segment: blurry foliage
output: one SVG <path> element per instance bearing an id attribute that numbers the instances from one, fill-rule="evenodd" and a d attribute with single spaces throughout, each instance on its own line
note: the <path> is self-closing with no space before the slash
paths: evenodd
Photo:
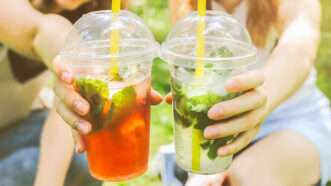
<path id="1" fill-rule="evenodd" d="M 166 0 L 136 0 L 133 4 L 133 6 L 129 9 L 134 12 L 144 19 L 145 23 L 149 26 L 153 33 L 154 33 L 156 40 L 160 41 L 164 40 L 167 34 L 170 29 L 171 25 L 170 21 L 170 17 L 168 13 L 168 1 Z"/>
<path id="2" fill-rule="evenodd" d="M 322 6 L 322 27 L 321 42 L 316 64 L 318 72 L 318 76 L 317 83 L 318 85 L 325 94 L 331 99 L 331 82 L 330 84 L 331 76 L 331 11 L 330 13 L 331 7 L 331 1 L 329 0 L 321 0 Z"/>
<path id="3" fill-rule="evenodd" d="M 170 79 L 170 75 L 169 73 L 167 64 L 163 61 L 161 59 L 157 58 L 154 62 L 153 66 L 152 77 L 153 83 L 153 87 L 162 94 L 165 95 L 169 92 L 170 92 L 170 88 L 169 83 Z"/>

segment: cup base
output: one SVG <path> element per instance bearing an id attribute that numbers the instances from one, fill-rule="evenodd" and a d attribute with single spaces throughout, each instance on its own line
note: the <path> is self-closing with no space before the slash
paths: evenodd
<path id="1" fill-rule="evenodd" d="M 220 173 L 226 171 L 230 167 L 231 163 L 230 161 L 227 165 L 223 165 L 223 167 L 218 168 L 220 169 L 214 170 L 216 169 L 212 170 L 205 170 L 195 171 L 190 167 L 188 167 L 181 163 L 180 161 L 176 160 L 177 165 L 184 170 L 190 173 L 204 175 L 210 175 Z"/>
<path id="2" fill-rule="evenodd" d="M 107 177 L 104 177 L 96 174 L 91 171 L 90 172 L 91 176 L 98 180 L 102 181 L 119 182 L 123 181 L 127 181 L 131 179 L 135 178 L 142 175 L 146 172 L 147 168 L 147 166 L 146 166 L 144 167 L 140 170 L 136 172 L 135 172 L 132 174 L 124 176 L 119 176 L 111 178 Z"/>

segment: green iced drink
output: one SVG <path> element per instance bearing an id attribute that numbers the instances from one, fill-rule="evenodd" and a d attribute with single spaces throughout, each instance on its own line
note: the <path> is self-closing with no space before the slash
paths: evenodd
<path id="1" fill-rule="evenodd" d="M 171 76 L 171 83 L 173 98 L 173 104 L 176 159 L 179 166 L 187 171 L 202 174 L 212 174 L 224 171 L 231 165 L 232 160 L 232 156 L 220 157 L 217 153 L 219 148 L 230 143 L 235 140 L 236 134 L 222 138 L 210 140 L 203 137 L 203 132 L 208 126 L 216 124 L 222 124 L 223 121 L 215 121 L 208 118 L 207 114 L 210 108 L 216 104 L 237 97 L 241 93 L 228 93 L 224 88 L 226 81 L 235 76 L 246 72 L 259 66 L 256 59 L 256 51 L 251 42 L 250 37 L 246 29 L 236 20 L 227 14 L 220 12 L 207 11 L 206 17 L 198 16 L 196 12 L 191 14 L 176 24 L 169 34 L 166 41 L 162 45 L 162 57 L 169 65 Z M 200 19 L 205 20 L 205 28 L 203 32 L 204 42 L 204 52 L 203 56 L 199 56 L 196 51 L 200 47 L 197 43 L 196 29 Z M 196 72 L 202 67 L 197 65 L 197 61 L 202 64 L 203 72 L 197 79 Z"/>
<path id="2" fill-rule="evenodd" d="M 215 89 L 215 86 L 220 86 L 218 82 L 209 84 L 207 79 L 203 79 L 198 81 L 194 81 L 190 83 L 186 82 L 182 82 L 175 77 L 171 77 L 171 82 L 172 92 L 174 97 L 173 104 L 173 109 L 175 125 L 175 142 L 177 158 L 177 163 L 186 170 L 197 173 L 207 174 L 219 172 L 221 170 L 226 170 L 230 164 L 233 156 L 223 157 L 218 157 L 217 152 L 218 148 L 231 142 L 234 138 L 234 136 L 230 136 L 214 140 L 208 140 L 203 137 L 203 132 L 205 128 L 218 122 L 208 118 L 207 113 L 210 108 L 217 103 L 231 99 L 237 96 L 239 94 L 230 94 L 220 90 Z M 225 56 L 232 57 L 232 52 L 223 47 L 209 54 L 212 56 Z M 205 66 L 208 76 L 212 75 L 223 79 L 227 77 L 230 72 L 218 74 L 210 69 L 213 65 L 209 64 Z M 191 157 L 187 156 L 191 153 Z M 189 71 L 191 69 L 185 69 Z"/>

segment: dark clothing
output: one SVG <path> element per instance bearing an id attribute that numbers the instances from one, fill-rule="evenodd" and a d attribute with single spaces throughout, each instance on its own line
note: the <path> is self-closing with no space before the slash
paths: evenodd
<path id="1" fill-rule="evenodd" d="M 46 111 L 35 111 L 26 119 L 16 124 L 0 130 L 0 186 L 32 186 L 33 184 L 36 172 L 39 154 L 39 147 L 40 135 L 42 130 L 42 126 L 47 116 L 48 112 Z M 84 155 L 76 155 L 74 157 L 69 170 L 66 181 L 65 186 L 98 186 L 102 184 L 90 176 L 87 165 L 86 160 Z"/>

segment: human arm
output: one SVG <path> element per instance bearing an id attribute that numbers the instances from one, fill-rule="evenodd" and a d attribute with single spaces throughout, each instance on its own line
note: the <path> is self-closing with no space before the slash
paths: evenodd
<path id="1" fill-rule="evenodd" d="M 4 0 L 0 7 L 0 42 L 4 44 L 16 52 L 28 58 L 30 58 L 45 64 L 51 71 L 56 72 L 56 69 L 53 60 L 63 45 L 67 34 L 71 30 L 72 26 L 71 23 L 63 17 L 53 14 L 43 14 L 34 9 L 27 0 Z M 68 98 L 68 95 L 77 95 L 72 90 L 66 89 L 64 93 Z M 55 83 L 56 87 L 61 87 L 61 77 L 57 77 Z M 86 103 L 87 102 L 80 97 L 78 97 L 82 102 Z M 62 109 L 58 109 L 59 113 L 61 114 Z M 21 12 L 18 14 L 15 12 Z"/>
<path id="2" fill-rule="evenodd" d="M 67 33 L 71 28 L 71 23 L 61 16 L 48 14 L 50 15 L 43 14 L 34 9 L 27 0 L 2 0 L 0 8 L 0 42 L 26 58 L 34 59 L 36 61 L 44 62 L 52 71 L 53 69 L 52 60 L 61 48 Z M 38 166 L 38 172 L 36 178 L 36 186 L 52 185 L 61 185 L 64 179 L 71 156 L 72 152 L 72 141 L 71 136 L 64 128 L 68 128 L 54 111 L 50 115 L 44 127 L 41 141 L 40 156 L 40 163 Z"/>
<path id="3" fill-rule="evenodd" d="M 236 77 L 227 82 L 226 86 L 227 92 L 235 92 L 248 91 L 245 94 L 234 99 L 217 104 L 209 111 L 209 118 L 217 120 L 222 120 L 232 118 L 223 122 L 206 128 L 204 134 L 206 138 L 213 139 L 232 135 L 240 133 L 239 137 L 233 142 L 219 149 L 218 154 L 222 156 L 233 154 L 239 151 L 249 144 L 254 138 L 258 131 L 259 124 L 261 124 L 267 115 L 269 115 L 274 109 L 285 101 L 299 89 L 313 67 L 315 57 L 319 42 L 320 8 L 319 1 L 315 0 L 292 1 L 280 0 L 279 19 L 278 26 L 281 36 L 277 45 L 273 51 L 266 64 L 261 71 L 253 72 Z M 241 116 L 233 118 L 231 117 L 241 115 Z"/>
<path id="4" fill-rule="evenodd" d="M 39 160 L 37 171 L 37 176 L 34 185 L 37 186 L 59 186 L 64 184 L 66 174 L 72 157 L 74 144 L 72 139 L 71 130 L 69 126 L 65 124 L 63 120 L 59 116 L 54 109 L 52 109 L 44 125 L 43 130 L 41 137 L 40 151 Z"/>
<path id="5" fill-rule="evenodd" d="M 53 59 L 59 51 L 63 44 L 67 34 L 71 28 L 71 23 L 63 17 L 53 14 L 43 14 L 32 7 L 28 0 L 2 0 L 0 8 L 0 42 L 2 43 L 21 55 L 34 60 L 44 62 L 48 68 L 53 69 L 52 62 Z"/>

